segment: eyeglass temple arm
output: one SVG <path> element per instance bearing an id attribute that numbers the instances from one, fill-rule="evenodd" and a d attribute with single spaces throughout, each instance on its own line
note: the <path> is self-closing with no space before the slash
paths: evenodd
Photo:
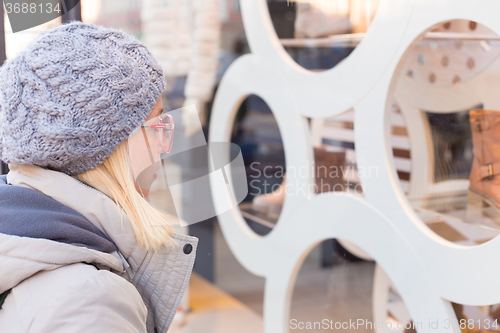
<path id="1" fill-rule="evenodd" d="M 163 129 L 167 129 L 171 130 L 174 129 L 174 125 L 172 124 L 157 124 L 153 125 L 143 125 L 140 127 L 146 128 Z"/>

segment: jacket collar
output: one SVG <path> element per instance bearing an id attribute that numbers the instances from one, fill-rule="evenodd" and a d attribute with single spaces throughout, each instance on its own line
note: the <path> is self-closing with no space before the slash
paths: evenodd
<path id="1" fill-rule="evenodd" d="M 116 245 L 110 240 L 96 227 L 83 216 L 71 208 L 38 191 L 21 186 L 8 185 L 6 175 L 1 175 L 0 180 L 0 224 L 0 233 L 9 235 L 50 240 L 88 248 L 107 253 L 112 253 L 117 251 Z"/>
<path id="2" fill-rule="evenodd" d="M 13 185 L 29 187 L 41 192 L 50 197 L 80 213 L 109 238 L 116 245 L 123 256 L 128 258 L 136 246 L 136 239 L 130 222 L 125 213 L 108 197 L 101 192 L 81 182 L 70 176 L 60 172 L 54 171 L 31 165 L 10 165 L 10 171 L 7 176 L 8 182 Z"/>
<path id="3" fill-rule="evenodd" d="M 148 310 L 148 317 L 147 322 L 148 332 L 166 332 L 181 300 L 183 294 L 187 286 L 194 263 L 198 239 L 194 237 L 176 234 L 171 235 L 177 245 L 174 249 L 166 250 L 155 253 L 149 252 L 138 245 L 130 221 L 124 212 L 108 197 L 101 192 L 63 173 L 29 165 L 10 165 L 11 170 L 7 176 L 8 182 L 13 185 L 30 187 L 47 195 L 80 213 L 113 241 L 119 250 L 117 254 L 123 264 L 122 271 L 114 271 L 135 285 L 141 295 Z M 183 252 L 183 248 L 188 244 L 192 245 L 192 251 Z M 115 264 L 111 269 L 117 269 Z"/>

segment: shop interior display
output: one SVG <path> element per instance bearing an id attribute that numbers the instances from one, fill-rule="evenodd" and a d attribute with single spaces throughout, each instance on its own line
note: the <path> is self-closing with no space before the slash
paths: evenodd
<path id="1" fill-rule="evenodd" d="M 490 207 L 480 207 L 479 218 L 469 215 L 474 207 L 467 204 L 470 166 L 475 135 L 468 120 L 471 109 L 500 110 L 497 97 L 499 55 L 497 43 L 500 24 L 486 15 L 484 9 L 472 7 L 463 0 L 443 3 L 382 1 L 365 35 L 349 38 L 350 52 L 332 68 L 305 68 L 322 72 L 306 71 L 289 60 L 294 58 L 288 47 L 300 47 L 273 31 L 265 1 L 242 1 L 242 13 L 252 53 L 237 60 L 228 70 L 218 90 L 211 123 L 210 140 L 224 140 L 229 132 L 227 128 L 241 99 L 251 93 L 265 99 L 276 119 L 283 142 L 287 168 L 312 166 L 313 146 L 324 142 L 314 138 L 316 129 L 334 132 L 327 124 L 352 110 L 353 133 L 333 134 L 345 140 L 331 140 L 336 148 L 346 148 L 337 142 L 352 142 L 357 170 L 377 169 L 376 175 L 356 173 L 362 188 L 361 196 L 350 193 L 286 193 L 280 216 L 272 231 L 263 237 L 255 236 L 243 219 L 244 211 L 236 210 L 230 215 L 220 217 L 223 234 L 236 257 L 250 272 L 266 278 L 264 317 L 266 332 L 287 332 L 290 295 L 298 267 L 311 247 L 328 238 L 347 240 L 361 249 L 376 262 L 372 300 L 374 321 L 387 322 L 391 317 L 409 322 L 448 321 L 451 325 L 439 328 L 440 332 L 461 332 L 456 318 L 493 319 L 500 297 L 490 291 L 500 287 L 500 269 L 488 265 L 498 248 L 497 228 Z M 286 183 L 295 185 L 312 184 L 314 178 L 287 175 Z M 328 43 L 318 38 L 301 42 L 303 47 L 333 44 L 340 39 L 329 38 Z M 441 129 L 459 127 L 454 141 Z M 433 332 L 431 327 L 423 327 L 419 332 Z M 308 126 L 306 118 L 312 118 L 312 127 Z M 472 141 L 457 134 L 471 135 Z M 492 8 L 499 4 L 485 1 Z M 489 166 L 486 175 L 494 173 Z"/>
<path id="2" fill-rule="evenodd" d="M 253 199 L 262 194 L 272 192 L 280 187 L 285 175 L 285 158 L 279 128 L 267 103 L 261 98 L 255 95 L 250 95 L 241 102 L 232 127 L 231 142 L 235 143 L 241 148 L 246 168 L 247 180 L 249 187 L 247 198 L 239 205 L 245 215 L 246 220 L 251 229 L 258 234 L 264 235 L 270 232 L 274 226 L 279 216 L 280 205 L 275 205 L 273 209 L 276 213 L 269 215 L 267 209 L 255 210 L 252 206 Z M 280 195 L 276 196 L 278 204 Z"/>
<path id="3" fill-rule="evenodd" d="M 297 10 L 297 14 L 295 22 L 295 39 L 308 38 L 329 37 L 335 35 L 340 35 L 354 33 L 365 33 L 367 30 L 378 6 L 379 0 L 339 0 L 333 1 L 312 0 L 308 1 L 296 1 Z"/>
<path id="4" fill-rule="evenodd" d="M 282 44 L 290 55 L 298 64 L 307 69 L 318 71 L 329 69 L 335 66 L 352 52 L 367 31 L 379 5 L 379 0 L 336 0 L 332 1 L 316 0 L 302 0 L 290 1 L 268 0 L 268 5 L 274 28 Z"/>
<path id="5" fill-rule="evenodd" d="M 341 61 L 352 51 L 359 41 L 355 38 L 360 38 L 367 29 L 374 15 L 379 1 L 338 0 L 340 1 L 308 1 L 302 2 L 268 1 L 267 3 L 274 27 L 284 45 L 293 41 L 287 49 L 290 55 L 300 64 L 305 67 L 310 67 L 316 70 L 325 70 Z M 285 196 L 283 192 L 286 187 L 283 184 L 270 193 L 265 193 L 254 198 L 251 205 L 244 203 L 240 206 L 247 217 L 252 219 L 268 226 L 275 224 L 279 217 Z M 348 173 L 351 178 L 356 177 L 353 168 L 345 167 L 345 152 L 334 148 L 328 155 L 333 156 L 337 155 L 343 161 L 329 165 L 322 163 L 324 158 L 315 159 L 315 163 L 319 166 L 337 168 L 340 177 L 338 184 L 342 183 L 342 190 L 345 186 L 355 188 L 360 192 L 359 183 L 351 182 L 344 184 L 344 178 Z M 307 52 L 302 41 L 306 38 L 310 41 L 320 37 L 328 37 L 336 34 L 349 34 L 342 37 L 350 44 L 342 43 L 333 46 L 326 44 L 314 53 Z M 318 143 L 315 149 L 315 154 L 322 154 Z M 335 184 L 324 184 L 333 187 Z M 358 34 L 351 34 L 354 30 Z M 320 187 L 319 182 L 315 187 Z M 293 38 L 288 40 L 282 38 Z M 317 177 L 317 182 L 321 179 Z M 323 169 L 318 168 L 319 172 Z"/>
<path id="6" fill-rule="evenodd" d="M 315 180 L 314 189 L 315 193 L 319 193 L 335 191 L 343 191 L 345 186 L 343 175 L 343 171 L 345 163 L 345 152 L 336 152 L 328 151 L 326 145 L 314 148 L 314 157 L 315 157 L 313 169 Z M 259 195 L 253 198 L 251 208 L 256 211 L 266 213 L 271 218 L 278 219 L 281 211 L 285 197 L 285 193 L 287 189 L 286 180 L 286 172 L 283 181 L 278 188 L 270 193 Z"/>
<path id="7" fill-rule="evenodd" d="M 440 25 L 430 31 L 408 54 L 405 61 L 401 65 L 401 77 L 395 90 L 395 98 L 405 117 L 406 122 L 412 124 L 408 131 L 414 139 L 411 144 L 411 152 L 420 158 L 412 159 L 414 171 L 410 183 L 408 197 L 414 208 L 428 220 L 445 221 L 455 219 L 455 224 L 461 222 L 477 225 L 496 230 L 500 228 L 495 221 L 495 215 L 478 213 L 472 205 L 467 205 L 469 185 L 480 184 L 475 178 L 479 156 L 477 154 L 483 148 L 478 148 L 479 139 L 476 124 L 469 124 L 469 116 L 482 111 L 456 111 L 470 109 L 490 103 L 492 99 L 488 90 L 483 93 L 478 93 L 486 84 L 491 85 L 498 72 L 498 59 L 500 55 L 500 46 L 497 35 L 483 25 L 468 20 L 454 20 Z M 482 242 L 494 237 L 497 233 L 493 231 L 483 235 L 483 239 L 474 238 Z M 465 94 L 460 95 L 465 87 L 474 87 Z M 418 143 L 419 139 L 430 143 L 426 145 Z M 472 165 L 472 156 L 476 159 Z M 469 231 L 468 236 L 475 236 Z M 471 164 L 475 170 L 471 172 Z"/>
<path id="8" fill-rule="evenodd" d="M 327 12 L 323 11 L 312 3 L 297 3 L 297 14 L 294 27 L 295 29 L 295 38 L 314 38 L 332 35 L 349 33 L 351 30 L 351 24 L 346 7 L 343 11 L 341 8 Z M 336 4 L 336 2 L 332 2 L 331 4 Z"/>
<path id="9" fill-rule="evenodd" d="M 498 148 L 500 145 L 500 112 L 488 110 L 472 110 L 470 113 L 470 121 L 472 129 L 474 160 L 469 176 L 470 183 L 468 195 L 469 203 L 476 206 L 480 209 L 486 207 L 490 207 L 500 214 L 500 184 L 495 177 L 500 171 L 500 152 Z"/>

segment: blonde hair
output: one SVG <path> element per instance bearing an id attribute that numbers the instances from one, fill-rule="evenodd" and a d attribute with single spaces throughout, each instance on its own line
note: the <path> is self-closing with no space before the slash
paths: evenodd
<path id="1" fill-rule="evenodd" d="M 86 172 L 79 174 L 74 177 L 92 187 L 104 193 L 123 209 L 130 221 L 139 245 L 147 248 L 148 250 L 157 251 L 164 247 L 170 248 L 174 246 L 175 242 L 171 236 L 173 230 L 168 221 L 167 216 L 151 206 L 136 190 L 133 178 L 130 160 L 127 150 L 126 142 L 124 142 L 101 164 L 95 168 Z"/>

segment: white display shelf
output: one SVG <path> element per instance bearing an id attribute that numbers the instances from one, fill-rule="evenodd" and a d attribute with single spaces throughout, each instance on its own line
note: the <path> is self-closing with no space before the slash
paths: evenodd
<path id="1" fill-rule="evenodd" d="M 361 41 L 365 37 L 366 33 L 355 33 L 351 34 L 343 34 L 320 38 L 294 38 L 280 39 L 281 44 L 285 47 L 306 47 L 310 48 L 317 47 L 356 47 Z M 452 32 L 430 32 L 424 35 L 424 39 L 445 40 L 455 40 L 500 41 L 500 36 L 487 34 L 454 33 Z"/>
<path id="2" fill-rule="evenodd" d="M 367 34 L 311 40 L 278 40 L 270 20 L 266 0 L 241 0 L 241 8 L 245 31 L 252 52 L 236 60 L 225 73 L 218 88 L 211 116 L 209 142 L 228 142 L 238 106 L 250 94 L 257 95 L 266 101 L 275 116 L 283 142 L 287 168 L 307 168 L 313 161 L 311 133 L 304 118 L 329 118 L 354 108 L 356 160 L 359 169 L 377 168 L 377 176 L 361 178 L 364 197 L 348 195 L 312 195 L 307 191 L 288 194 L 278 226 L 263 238 L 246 229 L 241 214 L 222 214 L 219 219 L 225 239 L 239 262 L 253 274 L 266 278 L 264 298 L 264 332 L 269 333 L 288 333 L 293 285 L 303 259 L 310 249 L 326 239 L 346 239 L 360 247 L 376 261 L 373 297 L 373 321 L 382 322 L 387 318 L 390 283 L 396 287 L 415 322 L 450 321 L 453 325 L 439 328 L 439 333 L 461 333 L 449 301 L 461 304 L 500 304 L 500 294 L 491 290 L 500 290 L 500 268 L 496 264 L 500 239 L 482 243 L 499 232 L 478 225 L 479 219 L 467 219 L 466 194 L 462 195 L 462 204 L 445 211 L 437 199 L 428 200 L 425 195 L 438 192 L 440 185 L 433 182 L 433 153 L 422 111 L 445 113 L 478 105 L 491 109 L 499 109 L 498 81 L 500 69 L 499 52 L 487 42 L 496 38 L 482 35 L 481 25 L 487 27 L 495 34 L 500 34 L 500 22 L 492 13 L 500 11 L 500 2 L 488 0 L 475 4 L 464 0 L 442 1 L 381 1 Z M 415 210 L 410 209 L 397 177 L 392 151 L 387 110 L 391 102 L 397 102 L 407 127 L 411 154 L 411 175 L 408 194 Z M 283 47 L 329 47 L 333 45 L 358 45 L 340 65 L 317 74 L 300 67 L 283 51 Z M 441 22 L 449 22 L 454 19 L 464 20 L 464 31 L 473 21 L 475 37 L 462 35 L 429 35 L 428 31 Z M 436 230 L 450 226 L 466 239 L 454 242 L 469 242 L 481 246 L 463 246 L 439 240 L 421 226 L 416 214 L 426 221 L 429 228 Z M 227 207 L 225 198 L 214 195 L 225 189 L 212 180 L 211 184 L 215 206 Z M 447 47 L 440 47 L 439 39 L 476 39 L 482 48 L 473 43 L 445 43 Z M 296 176 L 289 180 L 298 186 L 308 186 L 309 178 Z M 417 48 L 420 38 L 432 38 L 432 45 Z M 442 60 L 446 56 L 450 62 L 467 66 L 444 66 Z M 432 333 L 436 331 L 426 327 L 418 333 Z M 461 186 L 452 183 L 449 187 L 451 193 Z M 486 209 L 479 214 L 493 221 Z"/>
<path id="3" fill-rule="evenodd" d="M 284 47 L 356 47 L 365 35 L 365 33 L 357 33 L 355 34 L 346 34 L 338 35 L 322 38 L 300 38 L 280 39 L 280 41 Z"/>

